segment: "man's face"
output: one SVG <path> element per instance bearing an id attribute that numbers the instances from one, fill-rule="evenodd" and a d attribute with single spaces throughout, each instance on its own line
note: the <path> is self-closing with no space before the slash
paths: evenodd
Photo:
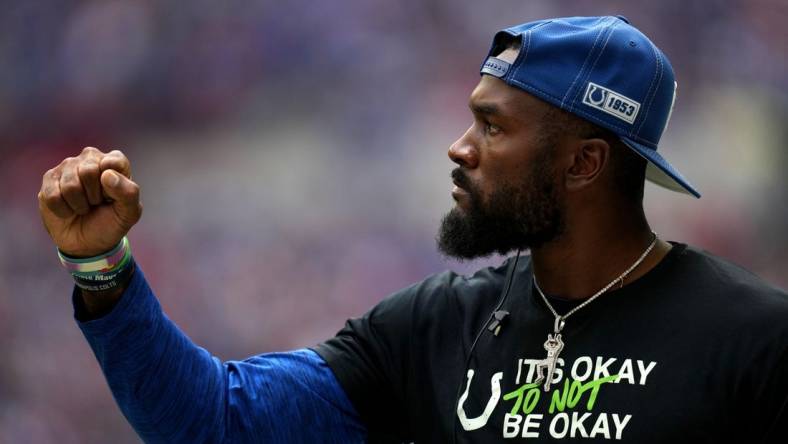
<path id="1" fill-rule="evenodd" d="M 559 236 L 563 228 L 563 208 L 560 187 L 554 165 L 557 135 L 543 132 L 543 118 L 550 106 L 520 90 L 507 85 L 499 79 L 484 75 L 471 95 L 469 105 L 473 114 L 473 124 L 449 149 L 449 157 L 460 166 L 451 172 L 455 187 L 452 192 L 457 205 L 443 218 L 437 240 L 439 250 L 446 255 L 462 259 L 481 257 L 494 253 L 505 254 L 517 248 L 535 248 Z"/>

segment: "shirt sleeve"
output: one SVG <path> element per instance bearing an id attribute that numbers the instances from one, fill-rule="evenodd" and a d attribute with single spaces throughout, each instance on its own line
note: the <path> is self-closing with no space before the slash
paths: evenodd
<path id="1" fill-rule="evenodd" d="M 366 426 L 370 442 L 383 443 L 400 443 L 415 440 L 417 431 L 414 419 L 424 406 L 421 394 L 425 386 L 418 381 L 427 375 L 414 367 L 414 362 L 424 363 L 434 356 L 433 347 L 443 347 L 459 356 L 459 343 L 454 340 L 461 329 L 455 325 L 456 310 L 450 301 L 452 281 L 459 277 L 454 273 L 443 272 L 394 293 L 383 300 L 361 317 L 348 320 L 336 336 L 318 345 L 314 349 L 331 368 Z M 450 382 L 446 386 L 457 387 Z M 437 423 L 429 427 L 440 427 Z M 453 321 L 444 323 L 448 318 Z"/>
<path id="2" fill-rule="evenodd" d="M 369 433 L 370 442 L 383 443 L 400 443 L 412 439 L 407 413 L 406 382 L 409 371 L 409 345 L 411 334 L 411 314 L 414 307 L 415 292 L 406 288 L 380 303 L 362 317 L 348 320 L 344 328 L 333 338 L 316 346 L 315 350 L 332 369 L 358 412 Z"/>
<path id="3" fill-rule="evenodd" d="M 73 297 L 77 322 L 96 356 L 114 397 L 122 412 L 142 439 L 149 443 L 245 443 L 250 442 L 293 443 L 366 443 L 366 431 L 352 405 L 324 360 L 313 351 L 305 349 L 282 353 L 263 354 L 241 361 L 222 362 L 204 349 L 197 346 L 165 315 L 138 266 L 122 298 L 110 313 L 99 319 L 80 322 L 80 299 L 76 288 Z"/>
<path id="4" fill-rule="evenodd" d="M 427 442 L 445 442 L 454 424 L 454 409 L 445 407 L 454 404 L 458 389 L 463 381 L 467 352 L 500 297 L 507 271 L 514 262 L 507 260 L 497 268 L 487 267 L 469 277 L 448 271 L 432 275 L 387 297 L 361 317 L 348 320 L 336 336 L 318 345 L 314 349 L 330 367 L 361 418 L 366 428 L 369 441 L 378 443 Z"/>

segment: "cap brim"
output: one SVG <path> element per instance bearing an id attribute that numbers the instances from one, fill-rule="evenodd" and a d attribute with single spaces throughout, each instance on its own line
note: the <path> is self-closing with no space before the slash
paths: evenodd
<path id="1" fill-rule="evenodd" d="M 648 161 L 646 172 L 646 178 L 653 183 L 673 191 L 691 195 L 697 198 L 702 196 L 687 179 L 655 150 L 632 140 L 626 137 L 619 137 L 624 143 Z"/>

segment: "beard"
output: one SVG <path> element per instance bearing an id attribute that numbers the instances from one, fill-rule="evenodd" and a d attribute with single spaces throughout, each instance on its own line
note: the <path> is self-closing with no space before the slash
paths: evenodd
<path id="1" fill-rule="evenodd" d="M 443 217 L 436 241 L 438 249 L 444 255 L 462 260 L 486 257 L 496 253 L 503 255 L 515 250 L 539 247 L 559 237 L 564 228 L 564 212 L 551 167 L 551 146 L 543 146 L 531 169 L 523 174 L 522 180 L 514 182 L 503 182 L 494 189 L 485 201 L 478 187 L 474 185 L 460 167 L 452 170 L 452 177 L 459 186 L 468 192 L 468 211 L 455 207 Z"/>

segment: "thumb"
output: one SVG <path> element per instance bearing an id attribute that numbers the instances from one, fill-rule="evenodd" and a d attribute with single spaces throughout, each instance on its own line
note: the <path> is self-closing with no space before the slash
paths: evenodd
<path id="1" fill-rule="evenodd" d="M 102 172 L 100 180 L 105 195 L 113 200 L 112 206 L 115 212 L 122 224 L 129 228 L 138 221 L 141 215 L 142 209 L 139 198 L 140 192 L 139 187 L 134 181 L 113 170 L 109 169 Z"/>

